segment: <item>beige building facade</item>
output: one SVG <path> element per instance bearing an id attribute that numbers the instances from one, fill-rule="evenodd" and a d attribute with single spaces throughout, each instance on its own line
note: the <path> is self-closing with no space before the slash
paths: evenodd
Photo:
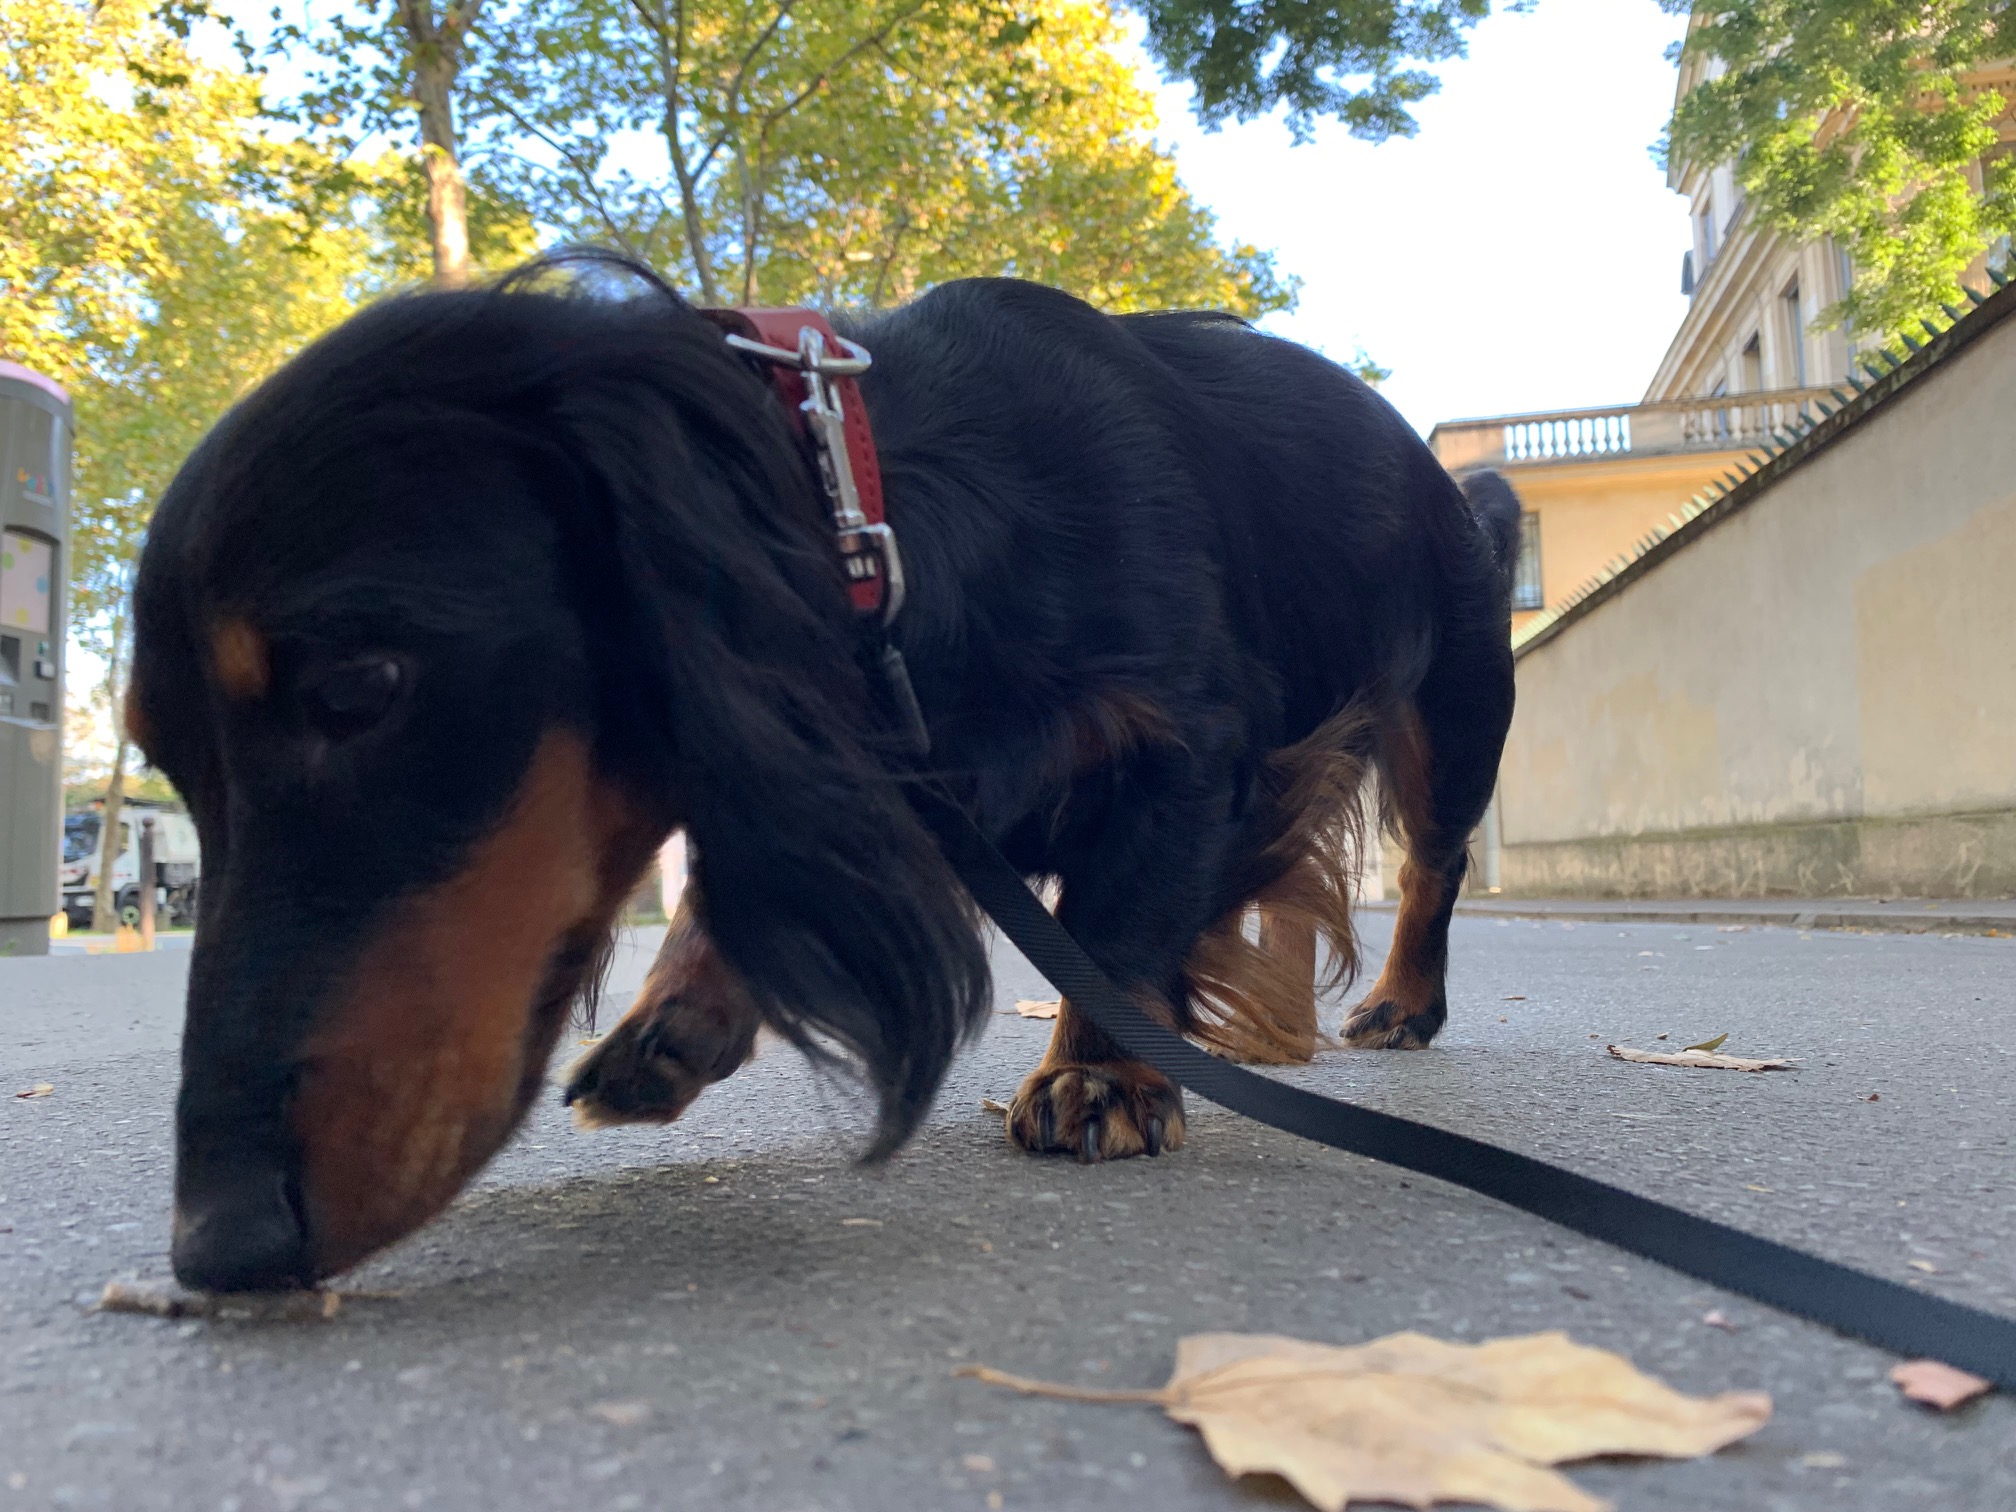
<path id="1" fill-rule="evenodd" d="M 1605 585 L 1530 634 L 1518 654 L 1518 710 L 1500 774 L 1495 855 L 1498 883 L 1510 894 L 1603 896 L 1884 895 L 1975 897 L 2016 895 L 2016 646 L 2007 611 L 2016 560 L 2016 287 L 2012 283 Z"/>
<path id="2" fill-rule="evenodd" d="M 1830 238 L 1797 245 L 1755 224 L 1731 168 L 1678 162 L 1669 170 L 1668 185 L 1688 201 L 1691 244 L 1684 249 L 1678 275 L 1691 304 L 1639 403 L 1602 408 L 1452 421 L 1437 425 L 1428 438 L 1440 461 L 1456 475 L 1488 465 L 1506 473 L 1528 512 L 1514 618 L 1514 635 L 1632 553 L 1650 534 L 1672 528 L 1710 486 L 1756 464 L 1776 439 L 1840 403 L 1859 356 L 1852 333 L 1824 319 L 1847 290 L 1853 269 Z M 2016 143 L 2016 64 L 1979 71 L 1965 81 L 1969 93 L 1996 90 L 2010 105 L 1999 121 L 2004 143 Z M 2007 268 L 2011 252 L 2005 241 L 1978 260 L 1965 282 L 1983 292 L 1990 288 L 1989 268 Z M 1713 59 L 1683 57 L 1676 83 L 1676 103 L 1718 66 Z"/>

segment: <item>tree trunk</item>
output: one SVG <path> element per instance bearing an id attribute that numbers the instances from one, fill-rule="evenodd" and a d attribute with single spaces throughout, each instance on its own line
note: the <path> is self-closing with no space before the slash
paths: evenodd
<path id="1" fill-rule="evenodd" d="M 444 287 L 458 287 L 466 283 L 470 272 L 466 215 L 466 191 L 458 156 L 453 111 L 453 93 L 458 59 L 445 47 L 438 47 L 429 56 L 416 57 L 414 75 L 419 106 L 423 161 L 428 183 L 428 211 L 436 283 Z"/>
<path id="2" fill-rule="evenodd" d="M 698 203 L 698 187 L 684 158 L 675 116 L 669 108 L 666 113 L 664 129 L 671 155 L 680 193 L 683 223 L 690 255 L 693 259 L 703 305 L 718 305 L 720 300 L 711 258 L 706 245 L 705 232 Z"/>
<path id="3" fill-rule="evenodd" d="M 128 751 L 128 743 L 122 722 L 116 745 L 114 765 L 102 805 L 98 868 L 93 904 L 93 929 L 102 932 L 113 932 L 119 923 L 115 911 L 114 872 L 116 863 L 123 849 L 119 840 L 123 802 L 124 769 Z"/>
<path id="4" fill-rule="evenodd" d="M 657 56 L 664 106 L 659 122 L 679 191 L 683 227 L 703 305 L 718 305 L 720 300 L 698 200 L 698 183 L 687 157 L 678 116 L 683 89 L 683 60 L 661 22 L 656 31 Z"/>
<path id="5" fill-rule="evenodd" d="M 129 747 L 121 687 L 121 673 L 125 652 L 126 620 L 123 614 L 114 619 L 109 659 L 106 668 L 104 689 L 115 736 L 115 760 L 101 808 L 101 828 L 98 866 L 93 899 L 93 930 L 109 932 L 115 928 L 113 872 L 122 848 L 118 840 L 123 803 L 125 768 Z"/>
<path id="6" fill-rule="evenodd" d="M 749 168 L 746 156 L 738 152 L 737 163 L 742 205 L 742 245 L 743 269 L 741 305 L 752 306 L 758 304 L 756 258 L 760 232 L 759 219 L 759 201 L 754 180 Z"/>
<path id="7" fill-rule="evenodd" d="M 436 283 L 447 288 L 465 285 L 470 275 L 465 183 L 461 169 L 454 110 L 454 95 L 463 61 L 465 40 L 482 7 L 483 0 L 460 0 L 447 6 L 436 23 L 431 0 L 398 0 L 397 15 L 406 36 L 414 98 L 418 107 L 424 170 L 428 181 L 428 214 Z"/>

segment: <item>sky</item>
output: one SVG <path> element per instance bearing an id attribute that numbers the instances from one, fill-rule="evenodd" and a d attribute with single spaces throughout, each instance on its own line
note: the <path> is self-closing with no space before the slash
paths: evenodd
<path id="1" fill-rule="evenodd" d="M 1188 109 L 1188 86 L 1160 88 L 1161 140 L 1175 151 L 1186 186 L 1218 214 L 1222 236 L 1275 250 L 1280 268 L 1304 279 L 1298 310 L 1266 321 L 1267 328 L 1346 359 L 1360 346 L 1391 373 L 1384 394 L 1424 434 L 1439 420 L 1633 402 L 1641 398 L 1686 309 L 1679 272 L 1689 236 L 1687 210 L 1649 154 L 1670 113 L 1675 75 L 1664 54 L 1686 23 L 1649 0 L 1540 0 L 1532 13 L 1495 14 L 1475 29 L 1468 57 L 1437 67 L 1444 88 L 1417 108 L 1418 135 L 1375 145 L 1320 127 L 1312 143 L 1297 148 L 1278 119 L 1203 132 Z"/>

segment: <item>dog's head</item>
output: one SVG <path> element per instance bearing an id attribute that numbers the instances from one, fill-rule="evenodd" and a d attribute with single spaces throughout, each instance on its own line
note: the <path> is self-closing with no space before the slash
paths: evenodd
<path id="1" fill-rule="evenodd" d="M 303 1284 L 343 1269 L 435 1214 L 507 1138 L 537 1090 L 568 1008 L 592 983 L 612 922 L 664 835 L 683 824 L 694 838 L 709 930 L 780 1029 L 824 1032 L 858 1054 L 882 1093 L 881 1150 L 907 1134 L 984 997 L 985 967 L 944 865 L 878 761 L 841 580 L 808 476 L 776 404 L 703 319 L 659 287 L 615 299 L 528 278 L 484 291 L 408 295 L 371 309 L 305 352 L 234 411 L 193 456 L 159 507 L 138 575 L 131 730 L 190 803 L 204 846 L 202 915 L 191 972 L 178 1122 L 174 1268 L 188 1284 L 226 1290 Z"/>

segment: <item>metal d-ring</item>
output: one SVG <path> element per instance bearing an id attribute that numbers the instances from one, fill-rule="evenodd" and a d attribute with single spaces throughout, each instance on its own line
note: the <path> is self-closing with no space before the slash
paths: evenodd
<path id="1" fill-rule="evenodd" d="M 725 335 L 726 343 L 740 352 L 774 363 L 827 377 L 854 377 L 866 372 L 873 362 L 870 354 L 855 342 L 837 335 L 833 338 L 846 352 L 846 356 L 833 356 L 820 349 L 814 356 L 803 347 L 796 351 L 774 346 L 734 333 Z M 813 330 L 807 326 L 800 335 Z"/>

